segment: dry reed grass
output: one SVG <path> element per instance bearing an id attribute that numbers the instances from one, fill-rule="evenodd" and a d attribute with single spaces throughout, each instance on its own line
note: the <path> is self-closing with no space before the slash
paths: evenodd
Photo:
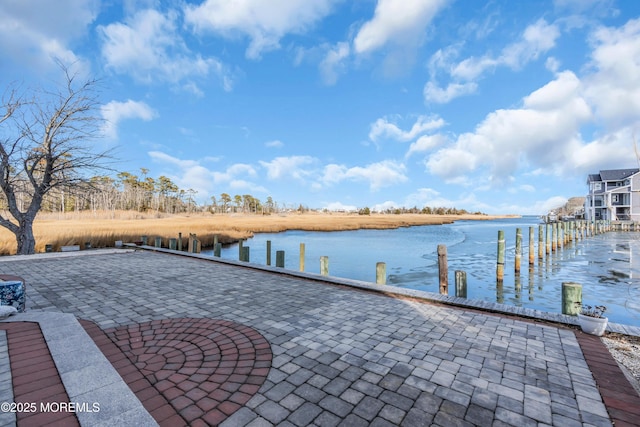
<path id="1" fill-rule="evenodd" d="M 148 236 L 148 243 L 153 245 L 157 236 L 162 238 L 164 247 L 168 247 L 168 239 L 182 233 L 185 242 L 190 233 L 196 234 L 203 247 L 211 247 L 217 234 L 220 243 L 228 243 L 252 236 L 256 233 L 270 233 L 291 230 L 318 231 L 337 231 L 361 229 L 389 229 L 408 226 L 450 223 L 455 220 L 468 219 L 477 219 L 481 220 L 499 218 L 495 216 L 469 215 L 448 216 L 416 214 L 386 215 L 382 214 L 362 215 L 338 213 L 319 213 L 259 215 L 218 215 L 206 214 L 180 215 L 148 214 L 126 211 L 85 212 L 62 214 L 40 214 L 34 224 L 34 233 L 36 240 L 36 252 L 45 252 L 45 244 L 51 244 L 54 251 L 59 251 L 61 246 L 72 245 L 84 246 L 87 241 L 93 248 L 104 247 L 113 247 L 116 241 L 131 242 L 140 241 L 143 235 Z M 0 227 L 0 255 L 14 254 L 16 250 L 15 237 L 7 230 Z"/>

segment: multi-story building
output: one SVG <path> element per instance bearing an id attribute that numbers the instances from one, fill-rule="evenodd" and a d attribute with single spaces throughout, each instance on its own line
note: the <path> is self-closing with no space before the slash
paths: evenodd
<path id="1" fill-rule="evenodd" d="M 635 221 L 640 221 L 640 169 L 630 169 L 602 170 L 597 174 L 589 174 L 587 182 L 589 189 L 585 202 L 585 219 L 590 220 Z"/>

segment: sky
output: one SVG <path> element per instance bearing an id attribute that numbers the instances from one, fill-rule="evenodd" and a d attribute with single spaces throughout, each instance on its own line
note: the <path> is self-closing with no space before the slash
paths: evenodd
<path id="1" fill-rule="evenodd" d="M 640 136 L 640 1 L 632 0 L 196 0 L 157 1 L 151 0 L 1 0 L 0 5 L 0 77 L 4 88 L 14 81 L 28 87 L 45 84 L 60 75 L 59 60 L 81 73 L 101 80 L 99 115 L 104 119 L 97 144 L 114 150 L 116 169 L 140 176 L 143 167 L 151 178 L 167 176 L 183 190 L 193 189 L 199 204 L 211 203 L 211 196 L 249 194 L 264 202 L 269 196 L 281 206 L 338 209 L 414 207 L 452 207 L 491 214 L 543 214 L 573 197 L 587 194 L 586 175 L 607 169 L 639 167 L 636 145 Z"/>

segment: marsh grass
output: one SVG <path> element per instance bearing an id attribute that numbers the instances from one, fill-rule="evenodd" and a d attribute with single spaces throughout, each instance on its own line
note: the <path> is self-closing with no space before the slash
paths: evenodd
<path id="1" fill-rule="evenodd" d="M 450 223 L 462 219 L 490 219 L 498 217 L 471 215 L 448 216 L 416 214 L 387 215 L 381 214 L 363 215 L 339 213 L 296 213 L 265 215 L 217 214 L 168 215 L 159 213 L 143 213 L 128 211 L 89 211 L 73 213 L 51 213 L 39 214 L 34 224 L 34 232 L 36 240 L 36 252 L 44 252 L 46 244 L 51 244 L 53 251 L 59 251 L 61 246 L 78 245 L 83 248 L 86 242 L 90 243 L 92 248 L 113 247 L 118 239 L 126 243 L 140 241 L 142 236 L 148 236 L 149 245 L 153 245 L 156 237 L 161 237 L 163 247 L 168 247 L 169 238 L 178 237 L 178 233 L 182 233 L 183 241 L 187 241 L 190 233 L 196 234 L 203 247 L 211 247 L 214 242 L 214 236 L 218 235 L 218 241 L 224 244 L 251 237 L 256 233 L 274 233 L 289 230 L 320 231 L 341 231 L 365 228 L 370 229 L 388 229 L 408 226 Z M 16 250 L 15 236 L 4 228 L 0 228 L 0 255 L 14 254 Z"/>

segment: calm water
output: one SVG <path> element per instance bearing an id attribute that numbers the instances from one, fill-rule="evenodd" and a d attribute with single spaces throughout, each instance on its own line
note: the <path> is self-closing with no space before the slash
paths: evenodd
<path id="1" fill-rule="evenodd" d="M 537 257 L 538 219 L 533 217 L 489 221 L 460 221 L 450 225 L 409 227 L 393 230 L 366 230 L 331 232 L 290 231 L 282 233 L 257 235 L 243 244 L 250 248 L 251 263 L 266 264 L 266 240 L 272 241 L 272 265 L 275 264 L 275 250 L 285 250 L 285 268 L 299 270 L 299 243 L 305 243 L 305 271 L 319 274 L 321 256 L 329 256 L 329 272 L 331 276 L 375 282 L 375 264 L 381 260 L 387 264 L 387 285 L 438 292 L 437 245 L 447 245 L 449 270 L 450 294 L 455 295 L 454 270 L 462 270 L 467 273 L 468 298 L 502 303 L 553 312 L 561 312 L 561 283 L 567 281 L 581 283 L 583 287 L 583 302 L 593 305 L 603 304 L 608 307 L 607 316 L 612 322 L 640 326 L 640 233 L 628 232 L 624 233 L 612 232 L 575 243 L 539 262 Z M 497 286 L 495 278 L 498 229 L 504 231 L 507 244 L 507 257 L 503 286 Z M 521 228 L 523 235 L 522 271 L 518 278 L 514 273 L 515 236 L 517 228 Z M 535 227 L 536 263 L 532 270 L 528 268 L 528 238 L 530 225 Z M 222 258 L 238 259 L 238 246 L 223 247 Z"/>

